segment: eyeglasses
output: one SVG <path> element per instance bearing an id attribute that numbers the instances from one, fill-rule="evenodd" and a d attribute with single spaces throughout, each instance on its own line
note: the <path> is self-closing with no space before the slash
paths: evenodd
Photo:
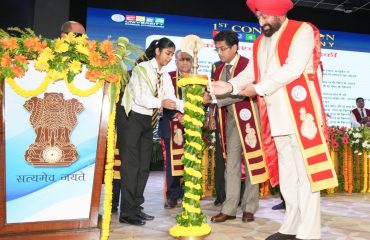
<path id="1" fill-rule="evenodd" d="M 76 37 L 80 37 L 84 34 L 82 33 L 77 33 L 73 32 L 73 33 L 75 36 Z"/>
<path id="2" fill-rule="evenodd" d="M 223 52 L 227 50 L 228 49 L 230 49 L 230 47 L 219 47 L 221 48 L 216 48 L 213 50 L 217 53 L 221 52 L 219 51 Z"/>
<path id="3" fill-rule="evenodd" d="M 190 62 L 193 60 L 190 58 L 180 58 L 177 60 L 182 61 L 186 61 Z"/>

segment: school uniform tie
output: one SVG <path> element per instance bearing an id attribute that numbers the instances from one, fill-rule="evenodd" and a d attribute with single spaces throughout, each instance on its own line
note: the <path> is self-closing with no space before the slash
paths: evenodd
<path id="1" fill-rule="evenodd" d="M 153 129 L 157 127 L 158 122 L 158 118 L 159 110 L 158 108 L 154 108 L 152 114 L 152 127 Z M 160 83 L 162 74 L 157 73 L 157 80 L 156 89 L 154 93 L 154 97 L 158 97 L 158 90 L 160 86 Z"/>

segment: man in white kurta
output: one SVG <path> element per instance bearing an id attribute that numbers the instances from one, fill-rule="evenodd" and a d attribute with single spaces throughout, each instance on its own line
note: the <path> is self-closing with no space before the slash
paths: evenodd
<path id="1" fill-rule="evenodd" d="M 278 232 L 268 237 L 267 240 L 278 239 L 320 239 L 320 191 L 312 192 L 306 170 L 303 156 L 297 138 L 294 123 L 289 110 L 289 103 L 284 92 L 284 87 L 299 77 L 304 72 L 313 73 L 313 60 L 314 38 L 313 28 L 307 24 L 303 26 L 293 39 L 289 49 L 288 56 L 285 63 L 280 66 L 278 59 L 277 43 L 288 22 L 285 14 L 294 6 L 290 0 L 269 1 L 265 0 L 248 0 L 247 5 L 255 14 L 260 24 L 263 36 L 259 45 L 258 66 L 260 77 L 260 82 L 255 84 L 254 64 L 253 57 L 244 71 L 228 82 L 213 82 L 212 87 L 215 94 L 224 94 L 225 91 L 244 96 L 252 96 L 257 94 L 264 97 L 271 130 L 271 135 L 274 139 L 278 154 L 278 158 L 280 181 L 280 188 L 286 202 L 286 210 L 284 220 Z"/>

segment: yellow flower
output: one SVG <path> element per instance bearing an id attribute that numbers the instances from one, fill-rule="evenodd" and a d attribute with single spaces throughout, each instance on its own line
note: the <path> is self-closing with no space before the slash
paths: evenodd
<path id="1" fill-rule="evenodd" d="M 201 213 L 201 212 L 200 208 L 196 208 L 190 205 L 185 202 L 182 202 L 182 204 L 183 208 L 187 210 L 188 212 L 193 213 L 199 213 L 197 214 Z"/>
<path id="2" fill-rule="evenodd" d="M 62 38 L 64 39 L 60 39 L 68 43 L 73 43 L 75 40 L 76 39 L 73 33 L 71 32 L 70 32 L 65 36 Z"/>
<path id="3" fill-rule="evenodd" d="M 190 199 L 196 200 L 200 200 L 200 195 L 193 194 L 189 192 L 187 192 L 186 194 L 185 192 L 185 197 L 189 198 Z M 200 211 L 200 210 L 198 207 L 199 211 Z"/>
<path id="4" fill-rule="evenodd" d="M 47 76 L 51 81 L 55 81 L 60 80 L 64 78 L 64 76 L 63 72 L 59 72 L 53 69 L 52 68 L 49 72 L 48 70 Z"/>
<path id="5" fill-rule="evenodd" d="M 55 57 L 53 52 L 51 48 L 47 47 L 40 53 L 39 58 L 42 58 L 47 61 L 50 60 L 54 59 L 54 57 Z"/>
<path id="6" fill-rule="evenodd" d="M 190 153 L 186 152 L 185 151 L 184 156 L 185 158 L 196 163 L 200 164 L 201 162 L 202 161 L 195 156 L 196 155 L 191 155 Z"/>
<path id="7" fill-rule="evenodd" d="M 89 51 L 87 47 L 80 44 L 79 44 L 77 45 L 76 46 L 76 51 L 77 51 L 85 55 L 89 56 Z"/>
<path id="8" fill-rule="evenodd" d="M 194 131 L 190 129 L 185 128 L 185 130 L 184 128 L 185 134 L 186 134 L 193 137 L 197 137 L 201 138 L 202 137 L 200 132 L 198 131 Z"/>
<path id="9" fill-rule="evenodd" d="M 203 98 L 200 96 L 195 95 L 188 93 L 186 94 L 187 98 L 188 98 L 192 101 L 197 102 L 197 101 L 199 102 L 203 102 Z"/>
<path id="10" fill-rule="evenodd" d="M 195 112 L 199 113 L 203 115 L 204 113 L 204 112 L 203 108 L 201 108 L 189 102 L 186 102 L 184 106 L 186 108 L 194 112 Z"/>
<path id="11" fill-rule="evenodd" d="M 184 121 L 187 122 L 191 122 L 193 125 L 202 127 L 203 125 L 203 123 L 195 118 L 190 117 L 189 115 L 185 115 L 184 117 Z"/>
<path id="12" fill-rule="evenodd" d="M 69 44 L 65 41 L 62 39 L 58 38 L 55 43 L 55 52 L 62 53 L 68 51 L 69 47 Z"/>
<path id="13" fill-rule="evenodd" d="M 200 151 L 202 148 L 202 146 L 198 143 L 194 142 L 190 142 L 189 145 Z"/>
<path id="14" fill-rule="evenodd" d="M 87 38 L 88 38 L 86 34 L 81 35 L 83 36 L 77 37 L 75 38 L 74 41 L 76 44 L 83 45 L 87 44 Z"/>
<path id="15" fill-rule="evenodd" d="M 34 66 L 36 70 L 41 71 L 48 71 L 49 69 L 49 64 L 46 62 L 48 61 L 44 59 L 46 58 L 40 58 L 34 61 Z"/>
<path id="16" fill-rule="evenodd" d="M 76 74 L 80 72 L 81 70 L 81 62 L 77 61 L 78 60 L 73 60 L 69 65 L 69 67 L 70 71 L 71 71 Z"/>
<path id="17" fill-rule="evenodd" d="M 200 184 L 196 184 L 196 185 L 191 182 L 187 181 L 189 182 L 185 182 L 185 186 L 191 188 L 193 188 L 199 190 L 201 189 L 201 185 Z"/>
<path id="18" fill-rule="evenodd" d="M 183 87 L 187 85 L 204 85 L 204 86 L 208 85 L 208 79 L 196 78 L 184 78 L 180 79 L 177 83 L 178 88 L 179 87 Z"/>

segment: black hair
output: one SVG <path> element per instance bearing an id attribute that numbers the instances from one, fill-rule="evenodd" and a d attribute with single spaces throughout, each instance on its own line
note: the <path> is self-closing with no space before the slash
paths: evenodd
<path id="1" fill-rule="evenodd" d="M 365 101 L 363 100 L 365 99 L 361 97 L 357 97 L 359 98 L 356 98 L 356 103 L 361 100 Z"/>
<path id="2" fill-rule="evenodd" d="M 150 60 L 155 57 L 155 52 L 156 48 L 159 48 L 160 52 L 161 51 L 166 48 L 176 48 L 174 43 L 169 39 L 165 37 L 164 37 L 157 40 L 153 40 L 145 51 L 145 58 L 149 60 Z"/>
<path id="3" fill-rule="evenodd" d="M 232 31 L 227 30 L 223 30 L 219 32 L 213 37 L 213 40 L 214 42 L 225 41 L 228 46 L 231 47 L 236 44 L 238 47 L 238 44 L 239 42 L 237 33 Z"/>

